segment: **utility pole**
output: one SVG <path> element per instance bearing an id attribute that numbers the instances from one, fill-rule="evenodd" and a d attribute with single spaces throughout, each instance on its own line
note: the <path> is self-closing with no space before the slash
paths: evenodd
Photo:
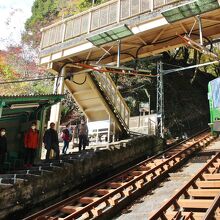
<path id="1" fill-rule="evenodd" d="M 164 132 L 163 134 L 164 126 L 164 93 L 163 76 L 163 65 L 161 61 L 160 60 L 157 64 L 157 132 L 160 137 L 164 138 Z"/>

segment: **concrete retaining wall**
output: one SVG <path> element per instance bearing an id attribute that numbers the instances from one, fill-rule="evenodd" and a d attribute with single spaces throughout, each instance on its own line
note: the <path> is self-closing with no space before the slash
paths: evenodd
<path id="1" fill-rule="evenodd" d="M 72 190 L 77 190 L 81 185 L 89 180 L 104 174 L 109 173 L 114 170 L 137 159 L 146 155 L 150 156 L 161 150 L 162 150 L 162 142 L 154 136 L 150 136 L 148 137 L 141 137 L 133 139 L 127 142 L 116 144 L 102 150 L 93 152 L 85 152 L 81 154 L 67 155 L 69 156 L 64 157 L 62 162 L 55 161 L 51 164 L 42 164 L 41 167 L 35 167 L 28 171 L 27 170 L 17 171 L 15 180 L 13 175 L 1 175 L 2 180 L 0 186 L 0 219 L 7 218 L 19 219 L 17 213 L 21 212 L 28 213 L 26 210 L 30 211 L 31 208 L 37 205 L 40 206 L 45 202 L 61 196 L 65 193 Z"/>

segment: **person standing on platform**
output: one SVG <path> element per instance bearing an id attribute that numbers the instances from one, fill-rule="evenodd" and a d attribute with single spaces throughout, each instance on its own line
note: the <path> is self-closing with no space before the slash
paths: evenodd
<path id="1" fill-rule="evenodd" d="M 55 129 L 55 123 L 51 122 L 53 123 L 50 123 L 50 128 L 46 130 L 45 135 L 44 133 L 43 141 L 45 145 L 46 150 L 47 148 L 46 158 L 47 162 L 49 160 L 51 149 L 53 149 L 56 154 L 56 155 L 55 159 L 59 160 L 59 156 L 60 152 L 59 151 L 59 147 L 58 134 L 56 130 Z"/>
<path id="2" fill-rule="evenodd" d="M 81 120 L 81 124 L 80 124 L 78 129 L 79 139 L 79 151 L 81 151 L 82 149 L 83 146 L 83 151 L 84 149 L 85 150 L 88 140 L 88 127 L 84 120 Z"/>
<path id="3" fill-rule="evenodd" d="M 6 134 L 6 130 L 5 128 L 1 128 L 0 131 L 0 173 L 4 172 L 3 171 L 4 162 L 6 157 L 7 149 L 7 141 Z"/>
<path id="4" fill-rule="evenodd" d="M 24 166 L 28 168 L 29 168 L 33 166 L 36 153 L 36 149 L 39 147 L 39 131 L 38 131 L 36 126 L 37 126 L 35 122 L 34 121 L 31 125 L 31 128 L 25 133 L 24 140 L 25 149 Z"/>
<path id="5" fill-rule="evenodd" d="M 72 137 L 72 136 L 70 132 L 70 125 L 66 125 L 66 127 L 62 132 L 62 136 L 61 136 L 64 142 L 64 144 L 62 153 L 65 154 L 66 154 L 67 150 L 69 146 L 69 142 L 71 141 Z"/>

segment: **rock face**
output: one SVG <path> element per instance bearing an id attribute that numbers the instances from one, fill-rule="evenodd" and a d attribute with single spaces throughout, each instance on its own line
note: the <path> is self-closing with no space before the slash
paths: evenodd
<path id="1" fill-rule="evenodd" d="M 209 117 L 209 107 L 207 95 L 208 82 L 214 78 L 210 75 L 205 73 L 200 72 L 194 77 L 194 72 L 190 70 L 179 73 L 171 73 L 164 77 L 165 105 L 165 123 L 167 127 L 171 130 L 172 134 L 176 135 L 180 135 L 186 132 L 188 134 L 192 133 L 196 131 L 202 130 L 202 128 L 208 127 Z"/>
<path id="2" fill-rule="evenodd" d="M 143 136 L 125 142 L 121 142 L 117 144 L 111 145 L 102 150 L 96 151 L 73 154 L 64 156 L 61 161 L 55 161 L 52 163 L 43 163 L 28 170 L 22 170 L 16 171 L 16 174 L 8 174 L 0 175 L 1 180 L 0 185 L 0 219 L 18 219 L 18 213 L 29 213 L 31 209 L 37 206 L 41 206 L 46 202 L 62 196 L 62 194 L 78 189 L 82 184 L 94 179 L 101 175 L 109 173 L 118 168 L 127 164 L 131 163 L 141 157 L 153 155 L 162 149 L 162 141 L 154 136 Z"/>

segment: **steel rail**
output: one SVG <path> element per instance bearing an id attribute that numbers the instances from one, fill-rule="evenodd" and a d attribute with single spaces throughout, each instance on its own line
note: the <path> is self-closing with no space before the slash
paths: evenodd
<path id="1" fill-rule="evenodd" d="M 180 144 L 172 147 L 163 152 L 132 167 L 112 177 L 85 190 L 41 211 L 26 218 L 26 220 L 33 219 L 61 219 L 65 220 L 78 218 L 82 215 L 87 214 L 87 217 L 91 216 L 96 217 L 102 215 L 104 210 L 109 209 L 117 204 L 124 199 L 128 197 L 157 179 L 162 175 L 165 174 L 189 156 L 192 152 L 197 150 L 214 138 L 206 132 L 180 143 Z M 199 140 L 191 140 L 196 138 Z M 166 158 L 162 156 L 166 154 Z M 102 205 L 102 207 L 97 207 Z"/>
<path id="2" fill-rule="evenodd" d="M 183 219 L 191 219 L 195 220 L 198 219 L 209 220 L 214 219 L 214 214 L 216 210 L 220 205 L 220 187 L 208 187 L 200 188 L 197 181 L 201 181 L 205 182 L 205 178 L 204 175 L 211 174 L 219 174 L 220 160 L 220 153 L 218 153 L 184 186 L 169 200 L 158 210 L 154 214 L 149 217 L 149 220 L 156 220 L 161 219 L 166 220 L 170 219 L 174 220 Z M 178 204 L 178 200 L 183 198 L 187 198 L 191 202 L 194 198 L 194 201 L 204 203 L 204 200 L 200 201 L 205 197 L 207 202 L 213 197 L 213 201 L 209 207 L 204 211 L 197 212 L 206 208 L 197 205 L 196 203 L 194 207 L 187 207 L 187 208 Z M 212 180 L 216 181 L 220 181 L 220 176 L 216 177 L 208 177 Z M 200 195 L 198 191 L 194 191 L 194 194 L 192 194 L 192 190 L 200 190 L 200 193 L 203 189 L 203 193 Z M 213 189 L 215 189 L 216 196 L 213 196 Z M 200 214 L 199 218 L 193 215 Z M 220 219 L 220 215 L 216 218 L 216 219 Z M 212 189 L 212 195 L 211 191 L 207 191 Z M 173 210 L 169 210 L 172 208 L 173 206 Z M 191 194 L 189 193 L 191 189 Z M 213 182 L 208 182 L 211 183 Z"/>
<path id="3" fill-rule="evenodd" d="M 206 212 L 205 216 L 204 216 L 203 220 L 209 220 L 213 219 L 214 214 L 217 208 L 220 207 L 220 192 L 215 198 L 213 202 L 212 206 L 210 206 L 210 207 Z"/>
<path id="4" fill-rule="evenodd" d="M 209 129 L 204 129 L 203 131 L 199 132 L 194 135 L 190 137 L 186 140 L 181 141 L 181 142 L 174 145 L 164 151 L 153 156 L 131 167 L 125 170 L 120 173 L 113 176 L 91 187 L 90 187 L 85 190 L 70 197 L 62 201 L 61 203 L 66 202 L 64 201 L 68 202 L 75 198 L 77 197 L 75 196 L 81 196 L 81 195 L 86 193 L 92 190 L 93 188 L 98 187 L 116 178 L 121 176 L 121 175 L 130 171 L 137 168 L 138 167 L 144 163 L 147 163 L 159 157 L 161 157 L 172 150 L 173 149 L 177 148 L 180 145 L 185 143 L 191 139 L 195 138 L 202 134 L 209 131 L 207 130 Z M 46 211 L 51 208 L 49 207 L 43 210 L 41 211 Z M 59 204 L 58 202 L 57 204 Z"/>
<path id="5" fill-rule="evenodd" d="M 126 182 L 121 186 L 116 189 L 112 192 L 100 198 L 99 200 L 92 203 L 85 207 L 81 210 L 72 214 L 65 218 L 64 219 L 66 220 L 71 219 L 74 217 L 79 217 L 79 215 L 83 214 L 85 211 L 90 209 L 94 207 L 95 206 L 99 205 L 109 199 L 113 197 L 117 194 L 122 192 L 131 186 L 135 188 L 132 188 L 135 190 L 139 188 L 141 188 L 145 185 L 143 183 L 145 179 L 146 180 L 149 180 L 145 178 L 151 174 L 154 176 L 149 177 L 153 179 L 158 176 L 157 175 L 156 171 L 158 171 L 161 175 L 163 171 L 167 171 L 168 169 L 167 169 L 163 166 L 167 165 L 169 169 L 170 164 L 170 162 L 174 162 L 172 166 L 181 161 L 176 160 L 178 157 L 179 156 L 189 150 L 192 146 L 187 147 L 187 148 L 173 156 L 159 165 L 153 168 L 145 173 L 138 176 L 130 181 Z M 133 185 L 139 182 L 137 181 L 141 181 L 142 180 L 143 182 L 139 183 L 140 185 L 138 186 Z M 141 185 L 142 183 L 143 185 L 142 187 Z M 190 152 L 187 153 L 191 153 L 191 150 Z M 160 172 L 161 170 L 161 174 Z"/>

